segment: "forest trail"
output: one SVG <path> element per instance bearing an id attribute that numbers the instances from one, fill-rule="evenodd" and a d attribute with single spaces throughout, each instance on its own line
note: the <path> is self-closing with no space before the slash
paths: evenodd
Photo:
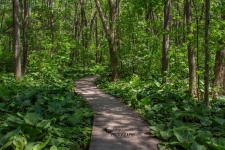
<path id="1" fill-rule="evenodd" d="M 92 107 L 94 112 L 93 128 L 92 133 L 91 141 L 90 145 L 89 150 L 157 150 L 158 139 L 149 136 L 149 127 L 148 129 L 149 124 L 143 120 L 141 116 L 131 108 L 118 100 L 118 99 L 114 97 L 99 90 L 96 86 L 94 82 L 96 77 L 92 76 L 88 77 L 82 78 L 75 82 L 75 91 L 77 94 L 81 94 Z"/>

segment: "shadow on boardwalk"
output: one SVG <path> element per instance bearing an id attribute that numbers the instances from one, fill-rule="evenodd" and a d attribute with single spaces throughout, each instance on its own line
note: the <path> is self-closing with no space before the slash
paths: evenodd
<path id="1" fill-rule="evenodd" d="M 86 100 L 92 107 L 94 112 L 94 117 L 92 135 L 89 150 L 158 150 L 157 145 L 160 141 L 158 139 L 150 137 L 149 132 L 149 127 L 148 129 L 149 124 L 136 112 L 133 109 L 121 102 L 116 98 L 99 90 L 94 83 L 95 77 L 94 76 L 90 77 L 86 77 L 79 80 L 75 82 L 75 92 L 82 95 Z"/>

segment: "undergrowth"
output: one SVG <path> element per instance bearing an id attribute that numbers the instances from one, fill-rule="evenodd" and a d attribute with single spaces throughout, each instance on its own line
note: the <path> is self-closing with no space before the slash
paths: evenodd
<path id="1" fill-rule="evenodd" d="M 206 107 L 202 101 L 197 101 L 192 98 L 185 92 L 187 88 L 179 89 L 176 88 L 177 85 L 169 84 L 161 84 L 156 79 L 144 80 L 135 75 L 131 77 L 123 80 L 119 80 L 115 83 L 109 82 L 109 79 L 103 76 L 97 79 L 96 84 L 104 91 L 119 98 L 119 99 L 140 112 L 150 124 L 151 137 L 152 136 L 160 137 L 161 141 L 158 145 L 159 150 L 180 150 L 184 149 L 199 150 L 225 150 L 225 112 L 224 108 L 225 104 L 225 98 L 221 98 L 211 101 L 209 107 Z"/>
<path id="2" fill-rule="evenodd" d="M 13 76 L 9 74 L 1 74 L 0 79 L 0 150 L 46 150 L 84 150 L 88 147 L 90 139 L 92 127 L 92 118 L 93 114 L 91 109 L 83 100 L 81 96 L 74 94 L 74 81 L 79 78 L 89 74 L 84 71 L 72 70 L 70 69 L 61 74 L 47 70 L 44 72 L 34 72 L 27 75 L 23 76 L 23 81 L 20 82 L 15 80 Z"/>

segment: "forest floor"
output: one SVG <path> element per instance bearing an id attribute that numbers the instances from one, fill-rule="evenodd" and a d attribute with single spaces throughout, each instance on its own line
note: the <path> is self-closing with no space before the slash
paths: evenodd
<path id="1" fill-rule="evenodd" d="M 143 117 L 130 107 L 126 105 L 118 99 L 112 96 L 101 91 L 96 87 L 95 82 L 95 76 L 88 77 L 82 78 L 75 82 L 75 92 L 82 95 L 89 104 L 91 105 L 94 112 L 94 116 L 92 134 L 89 150 L 138 150 L 158 150 L 157 145 L 159 142 L 159 140 L 150 136 L 149 124 L 143 119 Z"/>

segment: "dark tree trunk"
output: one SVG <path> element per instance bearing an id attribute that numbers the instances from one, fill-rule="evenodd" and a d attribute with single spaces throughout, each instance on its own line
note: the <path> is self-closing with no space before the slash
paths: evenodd
<path id="1" fill-rule="evenodd" d="M 28 49 L 27 34 L 27 27 L 28 23 L 27 20 L 29 9 L 28 11 L 29 7 L 27 5 L 27 0 L 24 0 L 23 3 L 22 16 L 23 32 L 23 65 L 22 72 L 24 75 L 27 71 L 28 59 Z"/>
<path id="2" fill-rule="evenodd" d="M 162 75 L 164 79 L 163 78 L 163 83 L 165 83 L 169 82 L 167 77 L 168 73 L 168 58 L 169 42 L 169 33 L 164 33 L 163 36 L 163 42 L 162 47 L 163 45 L 162 52 Z M 169 28 L 170 14 L 171 0 L 168 0 L 168 1 L 164 7 L 164 21 L 163 26 L 164 32 L 169 32 Z"/>
<path id="3" fill-rule="evenodd" d="M 20 49 L 20 37 L 19 20 L 19 0 L 13 0 L 13 16 L 14 32 L 13 30 L 14 34 L 14 66 L 15 64 L 14 74 L 15 78 L 19 80 L 22 80 L 21 70 L 21 66 Z"/>
<path id="4" fill-rule="evenodd" d="M 100 63 L 99 58 L 99 46 L 98 33 L 98 19 L 96 16 L 95 21 L 95 37 L 96 51 L 96 57 L 95 55 L 96 59 L 95 57 L 96 61 L 96 63 L 97 65 L 99 61 Z"/>
<path id="5" fill-rule="evenodd" d="M 111 80 L 115 82 L 118 76 L 118 72 L 116 68 L 117 66 L 116 49 L 115 32 L 116 32 L 115 28 L 115 24 L 114 23 L 116 19 L 115 16 L 115 11 L 114 0 L 109 0 L 109 9 L 110 7 L 109 19 L 110 23 L 109 24 L 109 35 L 110 39 L 109 37 L 110 54 L 110 58 L 112 70 L 112 75 Z"/>
<path id="6" fill-rule="evenodd" d="M 210 0 L 205 0 L 205 68 L 204 87 L 205 91 L 204 98 L 206 106 L 208 106 L 209 102 L 209 74 L 210 76 L 209 71 L 209 63 L 210 59 L 209 48 L 209 31 L 210 17 L 209 19 L 210 13 L 209 15 L 210 11 Z"/>
<path id="7" fill-rule="evenodd" d="M 82 51 L 83 55 L 83 64 L 84 70 L 86 70 L 88 65 L 88 53 L 87 55 L 88 47 L 88 38 L 90 38 L 86 35 L 86 31 L 85 34 L 83 31 L 82 34 L 82 42 L 84 49 L 84 51 Z M 86 29 L 88 24 L 87 21 L 86 15 L 85 8 L 84 9 L 85 2 L 84 0 L 80 0 L 81 12 L 81 28 L 84 29 L 84 28 Z"/>

